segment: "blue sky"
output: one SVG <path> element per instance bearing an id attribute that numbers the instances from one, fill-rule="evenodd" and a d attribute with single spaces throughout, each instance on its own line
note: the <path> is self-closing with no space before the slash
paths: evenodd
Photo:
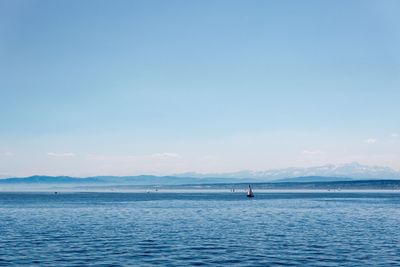
<path id="1" fill-rule="evenodd" d="M 121 175 L 145 173 L 166 174 L 189 171 L 218 172 L 252 169 L 258 170 L 294 166 L 309 166 L 330 163 L 338 164 L 355 161 L 366 164 L 388 166 L 400 170 L 400 128 L 399 124 L 400 106 L 400 22 L 399 1 L 96 1 L 0 1 L 0 176 L 19 176 L 35 174 L 74 175 L 116 174 Z"/>

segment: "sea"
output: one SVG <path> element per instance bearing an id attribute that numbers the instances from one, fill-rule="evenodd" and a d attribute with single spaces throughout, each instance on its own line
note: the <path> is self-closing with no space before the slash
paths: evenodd
<path id="1" fill-rule="evenodd" d="M 247 198 L 244 192 L 159 192 L 57 192 L 0 192 L 0 266 L 400 266 L 400 192 L 256 192 L 254 198 Z"/>

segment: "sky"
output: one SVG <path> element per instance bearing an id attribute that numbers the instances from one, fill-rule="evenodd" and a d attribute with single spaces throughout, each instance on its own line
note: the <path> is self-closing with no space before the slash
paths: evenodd
<path id="1" fill-rule="evenodd" d="M 228 172 L 246 169 L 259 170 L 357 162 L 400 169 L 400 15 L 400 2 L 384 0 L 293 1 L 285 0 L 267 1 L 195 0 L 97 1 L 0 0 L 0 176 L 57 175 L 89 176 L 104 175 L 171 174 L 185 172 Z"/>

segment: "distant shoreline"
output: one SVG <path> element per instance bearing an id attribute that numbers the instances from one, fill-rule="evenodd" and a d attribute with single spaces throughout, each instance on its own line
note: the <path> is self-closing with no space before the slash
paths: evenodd
<path id="1" fill-rule="evenodd" d="M 238 190 L 234 192 L 224 189 L 176 189 L 159 189 L 157 192 L 153 189 L 128 189 L 122 190 L 100 189 L 74 189 L 70 188 L 46 189 L 5 189 L 0 189 L 0 194 L 5 193 L 42 193 L 57 194 L 61 193 L 65 194 L 78 193 L 105 193 L 109 194 L 118 193 L 147 194 L 151 195 L 155 194 L 178 193 L 186 194 L 195 193 L 206 193 L 244 195 L 246 194 L 245 190 Z M 266 194 L 283 193 L 287 194 L 294 193 L 302 193 L 306 194 L 321 193 L 330 194 L 353 193 L 396 193 L 400 194 L 400 189 L 347 189 L 337 190 L 315 189 L 254 189 L 255 195 L 260 194 Z"/>

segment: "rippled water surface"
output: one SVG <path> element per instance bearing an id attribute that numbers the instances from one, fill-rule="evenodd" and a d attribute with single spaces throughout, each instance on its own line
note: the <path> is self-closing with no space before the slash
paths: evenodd
<path id="1" fill-rule="evenodd" d="M 96 266 L 171 266 L 210 265 L 267 266 L 276 265 L 299 266 L 400 266 L 400 193 L 258 193 L 254 199 L 248 199 L 241 193 L 161 193 L 62 193 L 57 195 L 48 193 L 0 193 L 0 265 L 81 266 L 91 265 Z"/>

